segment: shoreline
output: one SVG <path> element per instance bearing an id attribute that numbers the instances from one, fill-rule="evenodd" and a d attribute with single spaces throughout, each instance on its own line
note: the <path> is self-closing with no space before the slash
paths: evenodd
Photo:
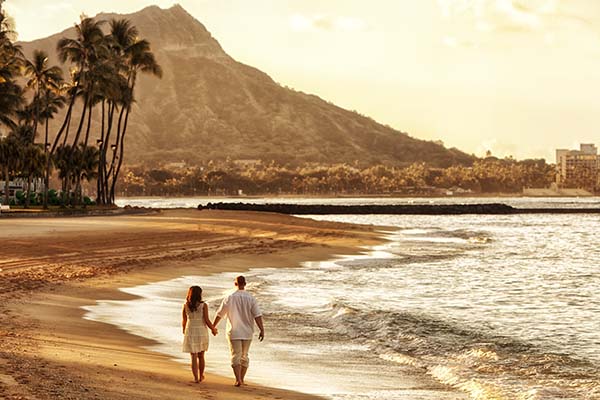
<path id="1" fill-rule="evenodd" d="M 282 216 L 252 214 L 252 221 L 248 221 L 249 213 L 204 212 L 177 210 L 149 216 L 108 217 L 110 223 L 123 219 L 166 220 L 164 229 L 182 229 L 181 220 L 196 219 L 212 226 L 203 236 L 222 241 L 203 246 L 204 251 L 217 245 L 217 250 L 202 257 L 182 257 L 180 252 L 169 248 L 158 261 L 150 261 L 150 266 L 122 264 L 110 271 L 104 263 L 98 266 L 68 265 L 74 261 L 66 254 L 53 256 L 57 265 L 45 268 L 49 283 L 32 271 L 32 262 L 46 263 L 45 257 L 13 262 L 8 269 L 4 262 L 1 277 L 17 276 L 19 282 L 9 278 L 2 296 L 7 302 L 3 305 L 0 353 L 0 394 L 5 394 L 7 399 L 28 398 L 95 398 L 128 399 L 181 398 L 201 393 L 208 398 L 242 400 L 256 398 L 316 399 L 320 397 L 253 385 L 240 391 L 232 386 L 230 377 L 207 375 L 207 382 L 199 385 L 188 384 L 191 375 L 188 370 L 166 356 L 145 349 L 152 341 L 130 334 L 112 325 L 85 320 L 83 306 L 93 304 L 100 299 L 129 299 L 133 297 L 118 291 L 123 287 L 164 280 L 188 274 L 200 275 L 225 271 L 244 271 L 251 267 L 298 266 L 301 261 L 324 260 L 340 253 L 360 253 L 359 246 L 382 242 L 374 228 L 303 220 Z M 70 219 L 60 219 L 68 226 L 43 228 L 41 238 L 48 234 L 90 238 L 88 231 L 82 233 L 81 225 L 69 226 Z M 14 239 L 30 245 L 36 242 L 27 235 L 38 226 L 36 218 L 20 230 Z M 94 230 L 100 219 L 77 219 Z M 100 240 L 106 239 L 103 231 L 99 230 L 90 236 Z M 272 243 L 263 245 L 269 235 L 283 236 L 282 240 L 272 239 Z M 252 242 L 231 250 L 244 237 Z M 223 244 L 223 238 L 233 234 L 238 236 Z M 133 228 L 132 235 L 139 235 L 138 230 Z M 83 264 L 95 262 L 84 258 Z M 24 255 L 35 256 L 28 250 Z M 140 394 L 140 384 L 145 391 Z M 58 225 L 56 218 L 51 224 Z"/>
<path id="2" fill-rule="evenodd" d="M 364 198 L 409 199 L 413 198 L 434 199 L 450 199 L 473 198 L 524 198 L 541 199 L 545 198 L 552 199 L 589 198 L 600 197 L 600 194 L 588 196 L 568 195 L 542 196 L 527 195 L 522 193 L 509 193 L 496 192 L 492 193 L 472 193 L 448 195 L 428 195 L 424 194 L 420 195 L 410 194 L 405 195 L 377 194 L 324 194 L 320 195 L 294 194 L 274 194 L 244 195 L 203 195 L 193 194 L 145 196 L 119 196 L 116 201 L 123 199 L 141 199 L 164 198 L 182 199 L 183 198 L 197 198 L 208 199 L 212 198 L 227 199 L 256 199 L 273 198 L 288 199 L 292 198 L 313 199 L 341 199 Z"/>

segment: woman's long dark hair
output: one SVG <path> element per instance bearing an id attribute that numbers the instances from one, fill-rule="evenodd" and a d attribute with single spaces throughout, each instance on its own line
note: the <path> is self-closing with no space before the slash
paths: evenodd
<path id="1" fill-rule="evenodd" d="M 202 303 L 202 291 L 201 287 L 197 286 L 193 286 L 189 288 L 186 299 L 186 303 L 189 310 L 192 312 L 196 311 L 197 308 L 200 303 Z"/>

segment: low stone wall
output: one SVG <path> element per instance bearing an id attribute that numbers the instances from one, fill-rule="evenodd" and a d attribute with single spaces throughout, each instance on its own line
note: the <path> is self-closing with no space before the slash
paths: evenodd
<path id="1" fill-rule="evenodd" d="M 384 214 L 407 215 L 463 215 L 467 214 L 498 215 L 521 214 L 600 214 L 600 208 L 516 208 L 502 203 L 476 204 L 425 205 L 339 205 L 273 204 L 227 203 L 209 203 L 205 206 L 199 204 L 198 209 L 248 211 L 268 212 L 298 215 L 356 214 Z"/>
<path id="2" fill-rule="evenodd" d="M 310 205 L 288 204 L 260 204 L 238 203 L 210 203 L 205 206 L 199 205 L 198 209 L 250 211 L 272 212 L 276 213 L 300 215 L 351 214 L 409 214 L 442 215 L 481 214 L 512 214 L 518 210 L 508 205 L 498 203 L 488 204 L 469 204 L 447 205 Z"/>

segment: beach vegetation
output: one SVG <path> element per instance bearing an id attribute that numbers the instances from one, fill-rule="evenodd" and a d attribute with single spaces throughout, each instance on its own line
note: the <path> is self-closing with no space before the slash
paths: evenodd
<path id="1" fill-rule="evenodd" d="M 61 38 L 57 43 L 56 52 L 64 68 L 50 64 L 51 57 L 44 50 L 34 50 L 30 57 L 26 57 L 16 42 L 16 34 L 10 19 L 1 8 L 4 0 L 0 0 L 0 127 L 6 133 L 6 137 L 0 136 L 0 169 L 5 186 L 17 179 L 23 183 L 23 193 L 15 200 L 26 207 L 37 202 L 38 195 L 32 195 L 32 187 L 43 192 L 42 202 L 45 209 L 58 199 L 63 207 L 95 204 L 114 205 L 116 187 L 125 157 L 125 144 L 127 129 L 135 101 L 134 92 L 139 73 L 162 77 L 162 70 L 155 58 L 148 41 L 140 37 L 137 29 L 128 19 L 98 20 L 82 15 L 81 20 L 74 27 L 75 35 Z M 97 200 L 93 201 L 83 196 L 82 183 L 91 180 L 97 183 Z M 61 184 L 60 193 L 51 194 L 50 180 L 55 167 Z M 50 131 L 49 122 L 60 113 L 64 119 L 56 133 Z M 11 190 L 4 190 L 4 202 L 8 204 Z M 40 124 L 45 126 L 42 141 L 38 137 Z M 68 68 L 68 79 L 64 79 L 62 72 Z M 94 132 L 100 132 L 99 137 L 90 137 Z"/>
<path id="2" fill-rule="evenodd" d="M 446 168 L 433 167 L 423 163 L 415 163 L 400 167 L 381 164 L 362 168 L 359 163 L 326 165 L 322 164 L 310 164 L 295 166 L 258 162 L 251 165 L 212 161 L 204 165 L 184 168 L 149 168 L 142 165 L 127 167 L 119 183 L 121 196 L 136 196 L 151 195 L 158 196 L 229 195 L 280 195 L 284 194 L 297 195 L 445 195 L 449 192 L 460 194 L 522 193 L 523 188 L 536 187 L 548 187 L 554 180 L 555 168 L 543 160 L 527 160 L 501 159 L 487 160 L 475 161 L 472 167 L 464 166 L 453 166 Z"/>

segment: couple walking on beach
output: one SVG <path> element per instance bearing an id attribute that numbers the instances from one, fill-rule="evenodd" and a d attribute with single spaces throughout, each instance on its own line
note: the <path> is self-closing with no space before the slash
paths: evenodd
<path id="1" fill-rule="evenodd" d="M 204 379 L 205 361 L 204 354 L 208 349 L 209 339 L 208 328 L 215 337 L 218 333 L 217 326 L 222 319 L 227 318 L 227 325 L 226 332 L 231 355 L 231 365 L 236 379 L 235 386 L 240 386 L 244 384 L 244 380 L 249 364 L 248 354 L 254 331 L 254 322 L 259 328 L 260 332 L 258 337 L 261 342 L 264 338 L 264 329 L 262 315 L 256 300 L 251 294 L 245 291 L 246 281 L 244 276 L 237 276 L 234 282 L 237 289 L 223 299 L 213 322 L 210 321 L 207 304 L 202 300 L 202 289 L 198 286 L 193 286 L 189 288 L 182 314 L 182 325 L 184 337 L 183 344 L 183 352 L 191 353 L 191 367 L 196 384 Z"/>

